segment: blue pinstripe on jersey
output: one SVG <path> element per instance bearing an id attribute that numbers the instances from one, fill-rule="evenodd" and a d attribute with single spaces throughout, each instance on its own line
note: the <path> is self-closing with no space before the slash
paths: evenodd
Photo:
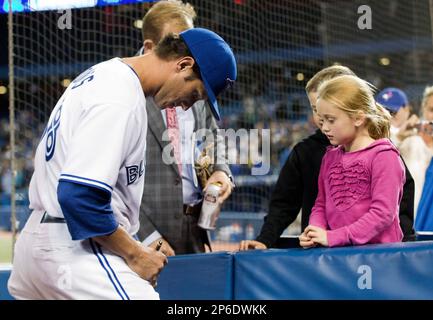
<path id="1" fill-rule="evenodd" d="M 103 253 L 102 250 L 101 246 L 97 243 L 96 244 L 97 248 L 100 254 L 101 254 L 107 265 L 112 272 L 115 279 L 115 280 L 124 294 L 129 301 L 130 299 L 128 295 L 121 284 L 116 275 L 114 271 L 111 267 L 107 259 Z"/>
<path id="2" fill-rule="evenodd" d="M 125 298 L 121 293 L 119 290 L 119 289 L 111 276 L 109 271 L 107 269 L 103 262 L 99 256 L 92 239 L 89 239 L 90 244 L 93 252 L 99 261 L 101 265 L 107 274 L 108 277 L 110 281 L 113 285 L 117 293 L 118 293 L 122 300 L 125 300 Z M 128 297 L 125 292 L 126 298 L 128 301 L 129 299 L 129 297 Z M 114 274 L 113 270 L 110 268 L 113 273 Z M 108 265 L 108 260 L 107 263 Z M 117 280 L 117 277 L 116 278 Z M 123 291 L 123 288 L 122 289 Z"/>

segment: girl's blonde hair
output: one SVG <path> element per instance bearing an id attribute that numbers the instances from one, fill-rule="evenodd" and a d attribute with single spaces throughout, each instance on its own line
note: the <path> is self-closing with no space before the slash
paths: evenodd
<path id="1" fill-rule="evenodd" d="M 390 132 L 390 124 L 391 114 L 382 106 L 375 102 L 374 95 L 375 88 L 369 83 L 353 75 L 344 75 L 326 81 L 319 86 L 318 91 L 318 99 L 323 99 L 333 104 L 341 110 L 345 112 L 352 118 L 357 116 L 361 111 L 366 117 L 366 125 L 370 137 L 374 139 L 389 138 Z"/>

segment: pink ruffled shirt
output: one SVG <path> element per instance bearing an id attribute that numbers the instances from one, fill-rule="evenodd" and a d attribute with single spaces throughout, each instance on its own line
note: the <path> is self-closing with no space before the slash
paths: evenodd
<path id="1" fill-rule="evenodd" d="M 404 166 L 394 145 L 387 139 L 379 139 L 364 149 L 353 152 L 345 152 L 342 146 L 328 149 L 322 161 L 319 178 L 319 192 L 309 220 L 309 224 L 326 229 L 329 247 L 352 245 L 358 245 L 370 243 L 381 243 L 398 242 L 402 240 L 403 234 L 399 224 L 399 205 L 402 197 L 405 174 Z"/>

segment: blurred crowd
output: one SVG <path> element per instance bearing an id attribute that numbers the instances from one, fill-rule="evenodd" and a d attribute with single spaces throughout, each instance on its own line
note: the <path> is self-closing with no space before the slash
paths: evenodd
<path id="1" fill-rule="evenodd" d="M 27 189 L 33 170 L 33 157 L 35 149 L 39 141 L 39 135 L 36 135 L 35 132 L 42 132 L 44 124 L 36 122 L 32 116 L 30 111 L 20 111 L 16 116 L 15 131 L 16 129 L 15 142 L 16 165 L 15 182 L 17 191 L 23 191 Z M 0 118 L 0 182 L 0 190 L 3 199 L 11 194 L 11 187 L 13 178 L 10 161 L 11 151 L 9 137 L 9 119 L 5 118 Z"/>
<path id="2" fill-rule="evenodd" d="M 269 175 L 277 175 L 288 156 L 292 146 L 314 131 L 314 126 L 312 122 L 307 98 L 301 93 L 277 97 L 269 95 L 260 95 L 246 94 L 237 100 L 223 99 L 223 115 L 220 128 L 247 129 L 270 129 L 271 152 L 270 167 Z M 415 177 L 420 176 L 417 180 L 418 184 L 422 186 L 425 173 L 428 163 L 420 166 L 417 162 L 422 158 L 416 150 L 422 149 L 428 142 L 431 136 L 416 129 L 421 120 L 433 121 L 433 112 L 425 106 L 433 104 L 433 89 L 429 88 L 423 98 L 419 113 L 415 113 L 415 109 L 406 98 L 408 107 L 397 110 L 393 126 L 400 129 L 393 129 L 393 141 L 399 146 L 404 158 Z M 27 189 L 33 170 L 33 155 L 45 125 L 43 112 L 34 115 L 35 110 L 21 110 L 16 113 L 16 171 L 15 180 L 17 189 Z M 0 180 L 0 193 L 9 195 L 12 176 L 10 167 L 9 118 L 0 118 L 0 161 L 1 165 Z M 251 168 L 257 164 L 257 159 L 249 158 L 247 164 L 231 164 L 233 174 L 239 176 L 251 174 Z M 235 150 L 228 150 L 228 152 L 240 154 L 244 147 L 254 148 L 261 152 L 261 142 L 259 133 L 259 140 L 251 140 L 248 146 L 238 143 Z M 56 84 L 56 92 L 51 94 L 52 98 L 60 96 L 64 88 Z M 421 195 L 422 187 L 417 187 L 418 201 Z M 429 154 L 425 149 L 423 154 Z"/>

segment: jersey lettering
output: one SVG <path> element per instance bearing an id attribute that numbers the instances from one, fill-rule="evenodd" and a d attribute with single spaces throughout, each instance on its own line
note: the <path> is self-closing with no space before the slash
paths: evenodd
<path id="1" fill-rule="evenodd" d="M 133 183 L 139 178 L 143 175 L 144 171 L 144 163 L 143 159 L 138 167 L 138 165 L 128 166 L 124 168 L 126 168 L 127 178 L 127 184 L 129 185 Z"/>
<path id="2" fill-rule="evenodd" d="M 74 89 L 79 87 L 85 83 L 88 82 L 92 81 L 94 77 L 94 70 L 93 68 L 89 68 L 76 78 L 73 82 L 74 84 L 71 89 Z"/>
<path id="3" fill-rule="evenodd" d="M 48 124 L 48 125 L 45 131 L 44 130 L 44 135 L 47 134 L 46 142 L 45 157 L 45 158 L 47 162 L 53 157 L 55 150 L 57 131 L 60 125 L 60 119 L 61 115 L 62 105 L 60 105 L 60 106 L 56 113 L 52 122 Z"/>

